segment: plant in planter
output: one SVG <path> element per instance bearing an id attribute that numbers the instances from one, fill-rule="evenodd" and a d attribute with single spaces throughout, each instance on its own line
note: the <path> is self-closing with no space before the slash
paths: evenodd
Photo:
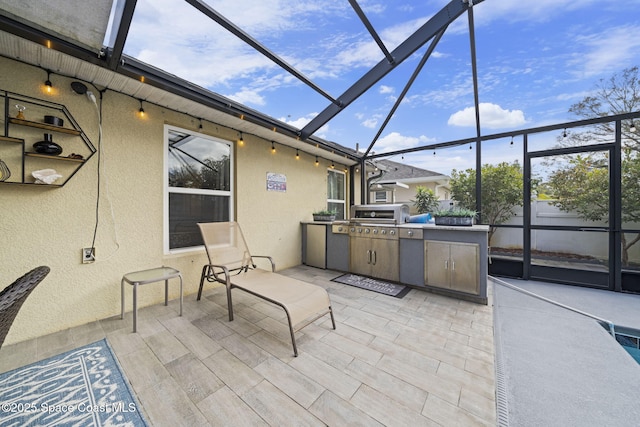
<path id="1" fill-rule="evenodd" d="M 452 209 L 434 211 L 432 214 L 435 220 L 436 225 L 443 225 L 466 226 L 472 226 L 477 213 L 472 210 L 461 208 L 450 208 Z"/>
<path id="2" fill-rule="evenodd" d="M 336 217 L 337 211 L 333 210 L 321 209 L 323 210 L 319 210 L 312 213 L 314 221 L 334 221 Z"/>

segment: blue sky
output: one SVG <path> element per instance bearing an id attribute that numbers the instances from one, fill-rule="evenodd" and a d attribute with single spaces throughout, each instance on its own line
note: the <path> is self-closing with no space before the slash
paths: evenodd
<path id="1" fill-rule="evenodd" d="M 640 0 L 487 0 L 474 6 L 474 11 L 482 134 L 489 134 L 573 120 L 567 109 L 595 89 L 598 81 L 640 63 L 640 16 L 637 12 Z M 127 43 L 125 53 L 301 129 L 330 102 L 202 15 L 187 3 L 173 0 L 139 0 Z M 208 2 L 215 9 L 300 71 L 331 95 L 337 97 L 384 57 L 346 0 L 295 1 L 291 0 L 217 0 Z M 450 26 L 375 146 L 374 151 L 378 153 L 475 136 L 474 106 L 467 17 L 465 13 Z M 426 49 L 425 45 L 315 134 L 348 147 L 368 147 Z M 360 5 L 390 51 L 449 2 L 441 0 L 404 1 L 360 0 Z M 437 153 L 412 154 L 398 160 L 443 173 L 474 166 L 467 146 Z M 485 162 L 512 161 L 518 157 L 513 151 L 497 149 L 483 154 Z"/>

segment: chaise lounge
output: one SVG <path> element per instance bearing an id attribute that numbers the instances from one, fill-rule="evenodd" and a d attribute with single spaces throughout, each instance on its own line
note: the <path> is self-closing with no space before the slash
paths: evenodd
<path id="1" fill-rule="evenodd" d="M 201 299 L 205 279 L 209 282 L 218 282 L 226 285 L 229 321 L 233 321 L 233 310 L 231 290 L 237 288 L 282 307 L 286 313 L 295 357 L 298 355 L 294 333 L 328 313 L 331 318 L 333 329 L 336 328 L 328 292 L 323 288 L 300 280 L 275 273 L 275 264 L 270 256 L 251 255 L 246 244 L 239 224 L 235 222 L 198 223 L 201 232 L 209 262 L 207 265 L 203 266 L 197 300 Z M 271 265 L 271 271 L 259 268 L 255 265 L 254 258 L 267 258 Z"/>

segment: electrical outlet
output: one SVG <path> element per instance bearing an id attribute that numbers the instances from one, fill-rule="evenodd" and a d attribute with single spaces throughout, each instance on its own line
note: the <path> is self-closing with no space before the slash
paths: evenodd
<path id="1" fill-rule="evenodd" d="M 95 248 L 83 248 L 82 251 L 82 263 L 86 264 L 87 263 L 91 263 L 95 261 Z"/>

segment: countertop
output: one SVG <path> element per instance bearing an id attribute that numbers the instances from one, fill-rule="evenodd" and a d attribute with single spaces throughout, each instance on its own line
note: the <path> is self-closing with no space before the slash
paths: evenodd
<path id="1" fill-rule="evenodd" d="M 370 224 L 362 223 L 363 226 L 389 227 L 406 228 L 430 230 L 452 231 L 467 232 L 489 232 L 489 225 L 458 226 L 447 226 L 422 223 L 405 223 L 396 225 L 388 224 Z M 301 224 L 310 224 L 331 226 L 332 225 L 349 225 L 349 221 L 336 221 L 332 222 L 326 221 L 301 221 Z"/>

